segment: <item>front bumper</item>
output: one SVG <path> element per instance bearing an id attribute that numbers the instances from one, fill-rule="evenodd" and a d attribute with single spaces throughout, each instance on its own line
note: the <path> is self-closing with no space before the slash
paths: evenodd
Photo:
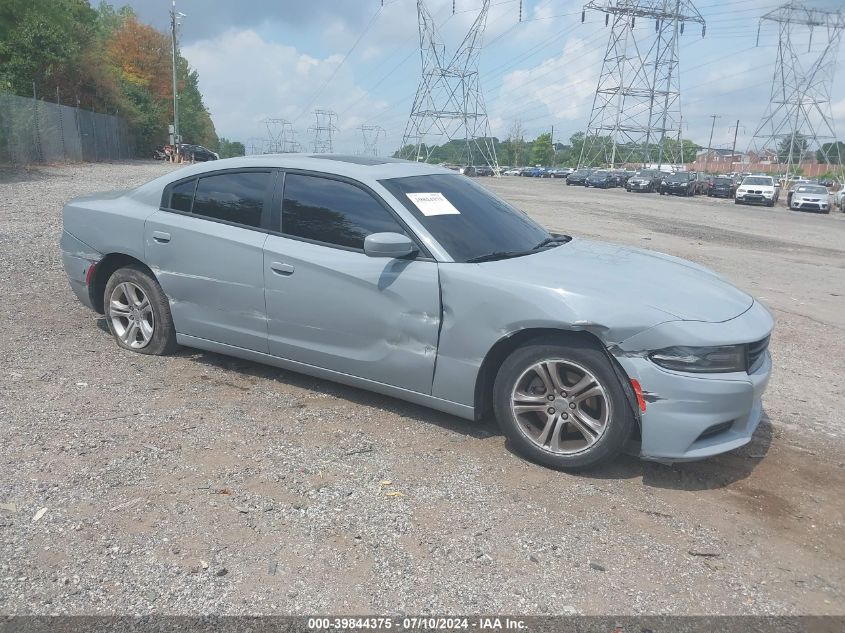
<path id="1" fill-rule="evenodd" d="M 647 358 L 647 352 L 618 349 L 613 354 L 631 379 L 636 379 L 642 387 L 646 408 L 641 417 L 641 437 L 640 454 L 642 458 L 668 462 L 697 460 L 733 450 L 749 442 L 762 417 L 762 396 L 768 384 L 772 369 L 771 356 L 767 350 L 762 364 L 752 373 L 701 374 L 670 371 L 662 368 Z M 645 342 L 648 350 L 676 344 L 679 338 L 688 338 L 694 345 L 748 343 L 765 338 L 772 330 L 773 320 L 767 310 L 757 302 L 743 314 L 724 323 L 670 322 L 623 342 L 622 347 L 636 347 Z"/>
<path id="2" fill-rule="evenodd" d="M 793 210 L 802 210 L 824 212 L 828 212 L 830 208 L 830 203 L 817 200 L 806 200 L 793 198 L 790 205 Z"/>
<path id="3" fill-rule="evenodd" d="M 735 197 L 737 201 L 746 203 L 767 204 L 774 200 L 774 194 L 748 193 L 743 194 L 737 193 Z"/>

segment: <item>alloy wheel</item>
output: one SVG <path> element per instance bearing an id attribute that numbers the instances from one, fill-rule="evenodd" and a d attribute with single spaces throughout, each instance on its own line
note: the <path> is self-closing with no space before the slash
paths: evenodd
<path id="1" fill-rule="evenodd" d="M 590 449 L 606 432 L 611 414 L 610 401 L 605 389 L 595 375 L 577 363 L 562 359 L 551 359 L 539 362 L 527 368 L 516 382 L 511 395 L 511 410 L 521 432 L 542 450 L 555 454 L 572 455 Z"/>
<path id="2" fill-rule="evenodd" d="M 155 318 L 149 298 L 141 287 L 131 282 L 124 282 L 117 285 L 112 292 L 109 302 L 109 316 L 114 332 L 121 341 L 130 348 L 137 349 L 146 347 L 151 341 L 155 326 Z"/>

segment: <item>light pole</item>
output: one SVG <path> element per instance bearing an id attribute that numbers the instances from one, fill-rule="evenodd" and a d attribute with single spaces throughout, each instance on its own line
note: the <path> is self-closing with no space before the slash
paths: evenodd
<path id="1" fill-rule="evenodd" d="M 176 0 L 172 0 L 172 9 L 170 13 L 171 19 L 172 51 L 172 81 L 173 103 L 173 141 L 175 152 L 175 157 L 178 162 L 179 156 L 179 117 L 178 106 L 177 83 L 177 29 L 178 19 L 186 16 L 186 14 L 176 11 Z"/>

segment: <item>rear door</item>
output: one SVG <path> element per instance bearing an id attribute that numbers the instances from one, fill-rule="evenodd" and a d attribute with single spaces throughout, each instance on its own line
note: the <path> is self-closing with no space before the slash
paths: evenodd
<path id="1" fill-rule="evenodd" d="M 359 184 L 329 176 L 290 172 L 285 175 L 280 233 L 269 235 L 263 252 L 270 353 L 276 356 L 427 394 L 431 392 L 440 320 L 440 296 L 437 262 L 424 256 L 407 259 L 373 258 L 363 254 L 363 238 L 374 232 L 400 232 L 411 235 L 385 203 Z"/>
<path id="2" fill-rule="evenodd" d="M 145 248 L 147 260 L 168 297 L 177 333 L 267 353 L 267 335 L 263 271 L 263 247 L 267 238 L 265 212 L 269 207 L 275 174 L 272 170 L 228 170 L 179 181 L 166 188 L 161 209 L 148 218 L 145 225 Z"/>

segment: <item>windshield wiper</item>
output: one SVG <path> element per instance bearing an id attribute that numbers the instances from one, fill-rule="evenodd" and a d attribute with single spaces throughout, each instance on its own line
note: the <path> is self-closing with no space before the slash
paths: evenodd
<path id="1" fill-rule="evenodd" d="M 518 257 L 531 254 L 550 246 L 563 244 L 571 240 L 571 236 L 561 235 L 546 238 L 531 249 L 520 251 L 497 251 L 477 256 L 466 260 L 466 263 L 477 263 Z"/>
<path id="2" fill-rule="evenodd" d="M 533 249 L 532 250 L 520 251 L 498 251 L 485 254 L 471 258 L 466 260 L 466 263 L 476 263 L 512 258 L 529 254 L 535 252 Z"/>
<path id="3" fill-rule="evenodd" d="M 533 250 L 538 250 L 551 245 L 559 245 L 567 242 L 571 240 L 571 237 L 566 235 L 553 235 L 552 237 L 546 238 L 536 245 Z"/>

